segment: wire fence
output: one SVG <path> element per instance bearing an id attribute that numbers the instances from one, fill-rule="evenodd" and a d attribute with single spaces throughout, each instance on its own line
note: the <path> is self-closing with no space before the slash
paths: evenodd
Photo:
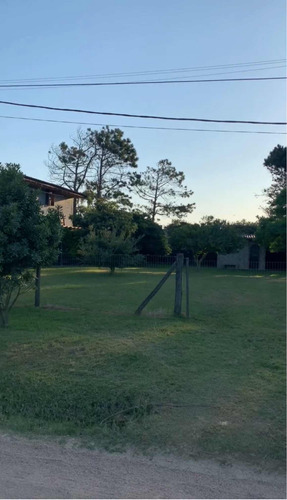
<path id="1" fill-rule="evenodd" d="M 176 260 L 176 255 L 143 255 L 139 254 L 133 255 L 116 255 L 109 256 L 101 254 L 102 255 L 94 255 L 92 258 L 86 259 L 80 256 L 63 253 L 61 253 L 54 265 L 71 267 L 76 266 L 81 266 L 85 267 L 90 266 L 102 268 L 162 268 L 169 268 Z M 203 260 L 200 266 L 200 269 L 217 269 L 226 270 L 271 271 L 281 272 L 286 271 L 286 261 L 267 261 L 262 265 L 259 266 L 259 262 L 253 261 L 249 261 L 245 266 L 241 264 L 228 264 L 218 267 L 216 258 L 209 260 Z M 189 268 L 198 268 L 197 264 L 194 259 L 189 258 Z"/>

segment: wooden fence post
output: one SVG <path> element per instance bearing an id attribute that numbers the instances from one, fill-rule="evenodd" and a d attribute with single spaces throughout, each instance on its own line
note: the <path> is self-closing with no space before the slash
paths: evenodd
<path id="1" fill-rule="evenodd" d="M 162 278 L 158 284 L 154 289 L 146 298 L 141 304 L 138 308 L 135 313 L 136 315 L 140 315 L 142 311 L 144 308 L 156 294 L 167 280 L 170 275 L 174 270 L 176 266 L 176 262 L 174 262 L 163 278 Z"/>
<path id="2" fill-rule="evenodd" d="M 40 305 L 40 295 L 41 277 L 41 267 L 39 266 L 36 267 L 35 287 L 35 301 L 34 303 L 35 307 L 39 307 Z"/>
<path id="3" fill-rule="evenodd" d="M 189 259 L 187 256 L 186 261 L 186 297 L 186 318 L 189 318 Z"/>
<path id="4" fill-rule="evenodd" d="M 182 273 L 184 261 L 184 255 L 182 254 L 177 254 L 176 263 L 176 273 L 175 294 L 174 313 L 177 317 L 181 314 L 182 302 Z"/>

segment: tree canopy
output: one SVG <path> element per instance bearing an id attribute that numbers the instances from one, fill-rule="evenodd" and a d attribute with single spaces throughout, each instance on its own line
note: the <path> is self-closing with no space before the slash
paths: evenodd
<path id="1" fill-rule="evenodd" d="M 258 241 L 272 252 L 282 252 L 286 251 L 286 147 L 277 145 L 270 153 L 264 161 L 264 166 L 268 169 L 272 176 L 272 181 L 271 187 L 265 190 L 268 200 L 266 211 L 266 217 L 259 218 L 259 223 L 256 235 Z"/>
<path id="2" fill-rule="evenodd" d="M 57 146 L 52 146 L 49 152 L 48 159 L 48 163 L 51 179 L 61 186 L 65 186 L 77 192 L 87 187 L 88 191 L 88 197 L 90 202 L 104 200 L 115 200 L 126 205 L 129 201 L 127 189 L 129 169 L 137 167 L 138 158 L 134 147 L 130 139 L 122 137 L 125 135 L 119 128 L 111 129 L 108 127 L 103 127 L 100 131 L 92 130 L 89 128 L 85 131 L 79 129 L 74 137 L 71 139 L 72 145 L 68 146 L 64 141 Z"/>
<path id="3" fill-rule="evenodd" d="M 133 220 L 132 213 L 119 208 L 115 202 L 105 202 L 101 201 L 95 206 L 82 209 L 75 219 L 81 227 L 81 239 L 79 240 L 78 253 L 85 263 L 110 267 L 113 273 L 116 267 L 124 267 L 128 262 L 132 263 L 131 256 L 137 253 L 137 244 L 138 238 L 134 237 L 137 226 Z"/>
<path id="4" fill-rule="evenodd" d="M 146 171 L 138 174 L 134 174 L 131 178 L 131 186 L 139 197 L 146 203 L 143 207 L 144 210 L 154 222 L 157 216 L 168 216 L 172 215 L 179 218 L 183 217 L 193 211 L 195 207 L 195 203 L 189 203 L 181 204 L 177 202 L 181 198 L 189 199 L 194 193 L 184 185 L 185 176 L 183 172 L 176 169 L 168 159 L 158 161 L 157 167 L 147 167 Z"/>
<path id="5" fill-rule="evenodd" d="M 272 178 L 272 183 L 271 187 L 267 190 L 267 194 L 273 198 L 283 189 L 286 188 L 286 147 L 280 146 L 282 145 L 277 145 L 269 154 L 267 158 L 265 159 L 263 164 L 268 170 L 271 174 Z"/>
<path id="6" fill-rule="evenodd" d="M 173 253 L 182 252 L 192 256 L 199 268 L 208 253 L 213 252 L 225 254 L 231 253 L 238 250 L 244 246 L 244 239 L 234 226 L 224 220 L 216 219 L 211 216 L 203 217 L 200 223 L 191 224 L 184 222 L 178 222 L 167 226 L 168 237 Z"/>
<path id="7" fill-rule="evenodd" d="M 286 188 L 281 190 L 268 206 L 268 217 L 262 217 L 259 219 L 259 223 L 256 235 L 257 241 L 273 252 L 286 252 Z"/>
<path id="8" fill-rule="evenodd" d="M 137 246 L 139 253 L 145 255 L 165 255 L 169 253 L 170 249 L 167 241 L 167 237 L 165 232 L 161 225 L 158 224 L 151 220 L 149 216 L 135 211 L 132 215 L 133 220 L 136 225 L 136 230 L 134 234 L 138 241 Z"/>
<path id="9" fill-rule="evenodd" d="M 81 228 L 82 235 L 83 234 L 88 231 L 91 226 L 95 231 L 104 230 L 114 230 L 118 232 L 124 230 L 126 234 L 133 234 L 136 229 L 136 225 L 133 221 L 133 216 L 131 212 L 121 208 L 114 202 L 106 202 L 100 201 L 96 206 L 82 207 L 74 219 L 75 225 Z"/>
<path id="10" fill-rule="evenodd" d="M 32 275 L 27 270 L 34 267 L 49 263 L 57 257 L 61 235 L 60 214 L 55 210 L 51 210 L 46 216 L 42 215 L 36 192 L 28 187 L 23 178 L 19 165 L 12 164 L 0 165 L 0 312 L 2 320 L 2 325 L 6 325 L 8 321 L 8 312 L 19 296 L 32 282 Z"/>

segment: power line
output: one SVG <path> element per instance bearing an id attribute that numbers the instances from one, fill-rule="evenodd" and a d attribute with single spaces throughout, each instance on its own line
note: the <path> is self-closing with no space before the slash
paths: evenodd
<path id="1" fill-rule="evenodd" d="M 165 130 L 176 131 L 190 131 L 201 132 L 230 133 L 253 134 L 281 135 L 285 135 L 285 132 L 259 131 L 236 130 L 216 129 L 199 129 L 191 128 L 169 127 L 164 127 L 142 126 L 130 125 L 110 124 L 98 123 L 82 122 L 61 120 L 45 119 L 25 117 L 18 117 L 12 116 L 0 115 L 0 118 L 9 119 L 13 119 L 29 121 L 46 122 L 54 123 L 71 124 L 79 125 L 98 126 L 102 126 L 117 127 L 135 129 Z"/>
<path id="2" fill-rule="evenodd" d="M 149 70 L 133 72 L 117 73 L 113 73 L 86 75 L 67 76 L 57 77 L 37 78 L 5 80 L 1 80 L 1 82 L 10 82 L 17 83 L 22 81 L 27 82 L 38 81 L 65 80 L 74 79 L 97 78 L 111 78 L 118 77 L 120 78 L 128 76 L 150 75 L 163 74 L 176 73 L 191 72 L 206 71 L 229 68 L 244 67 L 270 65 L 286 63 L 286 59 L 276 59 L 274 60 L 256 61 L 244 63 L 237 63 L 221 65 L 203 66 L 191 67 L 156 70 Z M 275 69 L 268 67 L 266 68 L 256 68 L 255 70 Z M 252 71 L 252 68 L 247 70 L 248 71 Z"/>
<path id="3" fill-rule="evenodd" d="M 48 88 L 75 87 L 102 86 L 119 86 L 134 85 L 167 84 L 197 83 L 231 82 L 252 81 L 280 80 L 286 80 L 287 77 L 277 77 L 262 77 L 240 78 L 211 79 L 204 79 L 182 80 L 164 80 L 142 81 L 135 81 L 113 82 L 82 82 L 72 83 L 28 84 L 0 84 L 0 89 L 25 89 Z"/>
<path id="4" fill-rule="evenodd" d="M 69 108 L 62 108 L 49 106 L 30 104 L 18 103 L 7 101 L 0 101 L 0 104 L 10 105 L 20 107 L 24 107 L 36 109 L 43 109 L 55 111 L 81 113 L 98 115 L 113 116 L 127 117 L 131 118 L 152 119 L 162 120 L 181 121 L 203 122 L 210 123 L 236 123 L 240 124 L 273 125 L 287 125 L 287 122 L 274 122 L 260 121 L 238 120 L 228 120 L 210 119 L 198 118 L 176 117 L 171 117 L 151 115 L 143 115 L 123 113 L 107 112 L 102 112 L 89 110 L 85 110 Z"/>
<path id="5" fill-rule="evenodd" d="M 286 67 L 285 63 L 284 65 L 275 66 L 267 68 L 260 68 L 242 69 L 234 71 L 224 71 L 213 73 L 209 73 L 201 75 L 195 75 L 193 76 L 199 78 L 202 77 L 217 76 L 230 74 L 239 73 L 253 72 L 270 70 L 282 68 L 286 68 Z M 179 78 L 180 77 L 174 77 L 171 79 L 175 80 Z"/>

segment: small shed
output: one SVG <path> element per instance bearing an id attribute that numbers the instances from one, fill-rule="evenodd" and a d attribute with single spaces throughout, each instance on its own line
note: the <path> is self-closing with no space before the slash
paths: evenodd
<path id="1" fill-rule="evenodd" d="M 217 268 L 224 269 L 232 268 L 244 270 L 245 269 L 252 269 L 265 270 L 265 265 L 266 249 L 256 243 L 254 235 L 249 235 L 244 237 L 246 242 L 243 248 L 236 252 L 224 255 L 219 253 L 217 260 Z"/>

